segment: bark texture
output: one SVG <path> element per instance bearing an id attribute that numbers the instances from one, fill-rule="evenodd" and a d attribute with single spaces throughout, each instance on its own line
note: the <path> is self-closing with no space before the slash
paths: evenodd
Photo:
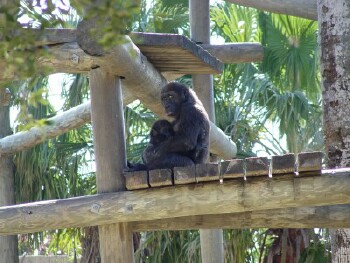
<path id="1" fill-rule="evenodd" d="M 336 1 L 330 0 L 318 0 L 319 37 L 321 46 L 321 69 L 323 90 L 324 112 L 324 122 L 325 142 L 328 168 L 350 167 L 350 116 L 349 112 L 350 92 L 350 27 L 350 2 L 347 0 L 340 0 Z M 333 262 L 350 262 L 350 229 L 338 229 L 331 231 L 332 259 Z"/>

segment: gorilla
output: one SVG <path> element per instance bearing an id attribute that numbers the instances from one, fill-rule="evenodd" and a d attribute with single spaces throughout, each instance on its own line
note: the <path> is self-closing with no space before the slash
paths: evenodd
<path id="1" fill-rule="evenodd" d="M 210 124 L 208 115 L 199 99 L 197 97 L 194 91 L 182 84 L 175 82 L 171 82 L 162 88 L 161 93 L 161 101 L 166 113 L 172 120 L 171 124 L 173 129 L 174 135 L 168 138 L 155 149 L 156 158 L 166 158 L 168 153 L 174 153 L 187 156 L 196 164 L 203 163 L 207 160 L 209 153 L 209 138 Z"/>
<path id="2" fill-rule="evenodd" d="M 161 93 L 161 101 L 167 115 L 173 121 L 159 120 L 154 123 L 150 132 L 150 141 L 143 153 L 142 157 L 144 164 L 128 164 L 129 171 L 146 170 L 169 168 L 205 163 L 209 154 L 209 138 L 210 124 L 208 115 L 200 101 L 193 90 L 180 83 L 172 82 L 162 88 Z"/>

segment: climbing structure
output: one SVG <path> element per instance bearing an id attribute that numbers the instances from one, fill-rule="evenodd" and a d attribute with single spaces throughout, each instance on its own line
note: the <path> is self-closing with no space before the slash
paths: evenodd
<path id="1" fill-rule="evenodd" d="M 226 54 L 232 52 L 234 44 L 220 46 L 221 52 L 215 46 L 178 35 L 148 34 L 134 33 L 125 37 L 125 44 L 117 46 L 96 56 L 90 54 L 89 45 L 81 28 L 74 30 L 60 29 L 39 31 L 32 29 L 32 34 L 38 34 L 37 46 L 47 48 L 51 56 L 37 57 L 38 70 L 50 67 L 52 72 L 89 73 L 91 96 L 91 114 L 97 170 L 97 195 L 0 207 L 0 235 L 9 235 L 61 228 L 99 225 L 102 262 L 133 262 L 132 231 L 171 229 L 264 227 L 350 227 L 350 169 L 321 170 L 321 153 L 299 153 L 296 163 L 294 154 L 264 158 L 234 159 L 236 152 L 235 145 L 212 122 L 210 138 L 211 151 L 226 161 L 170 170 L 159 170 L 128 173 L 124 172 L 126 162 L 124 133 L 123 104 L 139 99 L 160 117 L 164 116 L 158 97 L 160 90 L 168 81 L 185 74 L 217 74 L 222 70 L 221 60 L 229 64 Z M 90 120 L 90 102 L 55 117 L 53 126 L 32 129 L 15 135 L 0 134 L 0 158 L 2 166 L 12 154 L 40 143 L 45 140 L 82 125 Z M 257 44 L 247 44 L 250 50 L 246 52 L 248 58 L 238 60 L 247 62 L 262 59 L 262 47 Z M 15 72 L 0 72 L 0 79 L 13 79 Z M 8 106 L 3 93 L 0 97 L 1 113 Z M 0 170 L 0 175 L 4 175 L 9 168 Z M 9 185 L 7 191 L 14 191 Z"/>

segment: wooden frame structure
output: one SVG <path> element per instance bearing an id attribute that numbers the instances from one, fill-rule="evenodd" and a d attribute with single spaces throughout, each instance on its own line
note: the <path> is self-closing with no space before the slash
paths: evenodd
<path id="1" fill-rule="evenodd" d="M 198 173 L 198 168 L 191 168 L 180 175 L 192 184 L 183 184 L 160 187 L 161 183 L 149 188 L 149 174 L 143 185 L 147 185 L 147 189 L 132 191 L 125 191 L 126 183 L 123 171 L 125 164 L 124 126 L 122 108 L 123 103 L 128 103 L 137 98 L 157 114 L 164 117 L 160 104 L 154 102 L 161 88 L 167 81 L 186 73 L 212 74 L 220 71 L 221 63 L 215 56 L 225 63 L 235 63 L 257 61 L 262 58 L 262 47 L 257 43 L 214 45 L 207 43 L 197 44 L 180 36 L 172 35 L 175 50 L 183 52 L 185 57 L 183 62 L 193 59 L 195 66 L 191 68 L 186 65 L 179 71 L 179 64 L 162 68 L 163 63 L 157 63 L 165 58 L 153 53 L 163 47 L 151 43 L 157 35 L 134 34 L 125 37 L 127 44 L 118 46 L 101 56 L 96 57 L 86 54 L 79 45 L 75 30 L 47 30 L 39 33 L 33 30 L 33 34 L 38 34 L 38 46 L 47 46 L 51 53 L 51 57 L 37 57 L 38 69 L 50 66 L 54 72 L 89 73 L 91 89 L 91 102 L 86 103 L 53 118 L 54 125 L 42 128 L 34 128 L 26 132 L 0 138 L 0 160 L 7 158 L 16 152 L 26 149 L 92 120 L 97 168 L 98 195 L 0 207 L 0 235 L 7 235 L 59 228 L 99 225 L 102 262 L 133 262 L 131 233 L 135 231 L 170 229 L 269 227 L 350 227 L 350 169 L 334 169 L 320 172 L 320 163 L 298 161 L 299 175 L 290 165 L 291 156 L 283 157 L 287 160 L 284 165 L 272 158 L 271 163 L 264 159 L 247 160 L 243 161 L 231 160 L 217 168 L 215 175 L 209 174 L 209 166 L 205 167 L 202 179 L 209 182 L 193 183 L 194 173 Z M 211 151 L 225 159 L 234 158 L 236 151 L 234 144 L 212 122 L 211 127 Z M 314 18 L 314 8 L 312 3 L 309 9 L 303 8 L 309 13 L 301 16 Z M 10 79 L 16 76 L 13 71 L 10 75 L 0 74 L 0 79 Z M 110 147 L 110 141 L 116 142 L 114 147 Z M 156 42 L 168 45 L 165 41 Z M 219 177 L 224 180 L 220 184 Z M 241 2 L 235 0 L 229 2 Z"/>

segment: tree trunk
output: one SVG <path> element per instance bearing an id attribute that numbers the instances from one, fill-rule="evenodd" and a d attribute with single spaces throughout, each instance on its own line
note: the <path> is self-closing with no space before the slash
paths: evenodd
<path id="1" fill-rule="evenodd" d="M 350 48 L 349 44 L 350 38 L 350 2 L 347 0 L 340 0 L 336 1 L 330 0 L 318 0 L 319 35 L 321 50 L 321 69 L 323 89 L 324 113 L 324 123 L 325 143 L 328 168 L 350 167 L 350 116 L 349 112 L 350 90 Z M 350 229 L 338 229 L 331 231 L 332 259 L 333 262 L 350 262 Z"/>

